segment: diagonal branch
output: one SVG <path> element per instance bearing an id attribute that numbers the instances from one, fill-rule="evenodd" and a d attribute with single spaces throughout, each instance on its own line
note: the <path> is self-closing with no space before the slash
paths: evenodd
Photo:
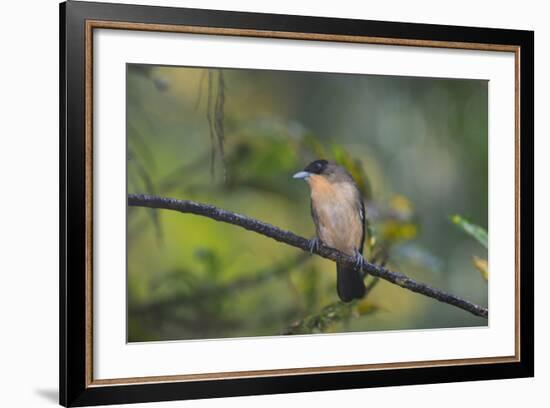
<path id="1" fill-rule="evenodd" d="M 128 205 L 171 210 L 203 216 L 222 222 L 229 223 L 260 234 L 286 244 L 306 251 L 310 251 L 310 241 L 293 233 L 243 215 L 224 210 L 217 207 L 188 200 L 181 200 L 141 194 L 129 194 L 128 199 Z M 401 287 L 462 309 L 480 317 L 488 318 L 488 309 L 438 289 L 412 279 L 401 273 L 391 271 L 385 268 L 366 261 L 362 268 L 362 272 L 388 281 Z M 320 245 L 312 251 L 320 256 L 353 268 L 358 268 L 354 262 L 354 258 L 344 254 L 332 248 Z"/>

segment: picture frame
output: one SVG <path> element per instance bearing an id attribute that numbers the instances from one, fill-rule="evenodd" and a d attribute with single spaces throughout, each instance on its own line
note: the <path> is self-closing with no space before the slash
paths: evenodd
<path id="1" fill-rule="evenodd" d="M 60 5 L 60 383 L 60 403 L 65 406 L 80 406 L 314 391 L 526 377 L 534 376 L 534 166 L 534 32 L 527 31 L 283 15 L 69 1 Z M 514 300 L 514 354 L 500 356 L 350 364 L 236 371 L 221 370 L 214 372 L 179 375 L 130 376 L 97 379 L 94 374 L 94 355 L 99 348 L 94 330 L 94 303 L 99 295 L 94 288 L 94 247 L 98 245 L 94 225 L 94 173 L 101 164 L 94 150 L 94 113 L 96 109 L 94 71 L 95 33 L 99 30 L 115 30 L 127 33 L 164 33 L 220 37 L 329 43 L 334 47 L 350 44 L 376 45 L 382 47 L 404 47 L 411 51 L 433 49 L 483 51 L 494 53 L 510 53 L 514 59 L 514 218 Z"/>

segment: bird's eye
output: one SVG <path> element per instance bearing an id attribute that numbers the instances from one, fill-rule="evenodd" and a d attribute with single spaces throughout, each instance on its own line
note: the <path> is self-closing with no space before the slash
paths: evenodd
<path id="1" fill-rule="evenodd" d="M 325 168 L 326 164 L 327 164 L 326 161 L 320 160 L 319 161 L 315 161 L 311 163 L 306 167 L 305 171 L 316 174 L 321 174 Z"/>

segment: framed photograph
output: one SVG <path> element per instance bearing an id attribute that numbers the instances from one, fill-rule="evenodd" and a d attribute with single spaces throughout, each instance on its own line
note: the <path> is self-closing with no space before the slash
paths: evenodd
<path id="1" fill-rule="evenodd" d="M 534 220 L 533 154 L 534 32 L 524 31 L 67 1 L 60 6 L 60 194 L 60 404 L 79 406 L 534 376 L 533 252 Z"/>

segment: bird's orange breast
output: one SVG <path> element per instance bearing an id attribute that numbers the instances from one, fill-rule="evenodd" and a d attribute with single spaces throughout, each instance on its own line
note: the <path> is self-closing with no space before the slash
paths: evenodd
<path id="1" fill-rule="evenodd" d="M 354 184 L 348 182 L 332 183 L 323 176 L 313 175 L 308 180 L 311 190 L 312 209 L 315 213 L 317 233 L 318 237 L 327 245 L 353 256 L 355 250 L 360 250 L 363 233 L 363 221 L 361 217 L 361 201 L 359 193 Z"/>

